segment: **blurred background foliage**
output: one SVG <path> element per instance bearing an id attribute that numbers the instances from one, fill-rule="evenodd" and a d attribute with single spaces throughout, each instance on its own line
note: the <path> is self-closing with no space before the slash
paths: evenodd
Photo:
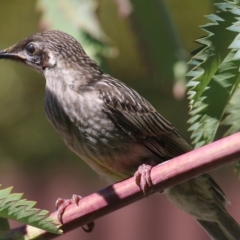
<path id="1" fill-rule="evenodd" d="M 89 55 L 97 61 L 106 72 L 123 81 L 135 89 L 155 106 L 159 112 L 176 126 L 185 138 L 189 140 L 189 135 L 187 131 L 188 109 L 188 102 L 185 96 L 185 82 L 186 62 L 189 58 L 189 53 L 198 47 L 194 40 L 206 34 L 198 26 L 209 22 L 204 16 L 214 12 L 213 1 L 209 0 L 180 1 L 170 0 L 59 0 L 16 0 L 12 1 L 0 0 L 0 49 L 5 48 L 36 32 L 48 29 L 58 29 L 66 32 L 77 38 Z M 43 105 L 43 101 L 45 82 L 44 78 L 22 65 L 12 62 L 0 61 L 0 182 L 5 186 L 14 185 L 14 192 L 24 192 L 26 198 L 38 201 L 38 207 L 46 208 L 53 212 L 55 198 L 60 197 L 68 198 L 74 193 L 86 195 L 106 185 L 87 165 L 67 149 L 53 128 L 46 120 Z M 91 234 L 83 233 L 80 229 L 60 238 L 61 239 L 135 239 L 179 239 L 180 234 L 184 234 L 184 239 L 209 239 L 192 218 L 178 210 L 167 202 L 164 197 L 153 197 L 123 209 L 103 218 L 96 222 L 96 230 Z M 227 193 L 232 201 L 240 196 L 234 190 L 237 183 L 232 180 L 232 167 L 224 170 L 214 171 L 215 175 L 231 173 L 229 179 L 231 184 L 222 181 L 222 186 L 228 189 Z M 231 213 L 240 219 L 235 208 L 230 208 Z M 174 225 L 175 231 L 169 231 L 170 225 Z"/>

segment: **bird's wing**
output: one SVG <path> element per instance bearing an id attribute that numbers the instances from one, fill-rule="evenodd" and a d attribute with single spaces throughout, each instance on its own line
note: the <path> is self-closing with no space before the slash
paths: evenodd
<path id="1" fill-rule="evenodd" d="M 99 82 L 99 97 L 103 100 L 105 104 L 103 109 L 108 115 L 123 131 L 136 140 L 140 142 L 155 155 L 159 157 L 161 161 L 167 160 L 184 153 L 192 149 L 190 145 L 186 142 L 174 127 L 156 111 L 152 105 L 135 91 L 119 81 L 115 79 L 109 80 L 109 76 L 107 76 L 107 80 Z"/>

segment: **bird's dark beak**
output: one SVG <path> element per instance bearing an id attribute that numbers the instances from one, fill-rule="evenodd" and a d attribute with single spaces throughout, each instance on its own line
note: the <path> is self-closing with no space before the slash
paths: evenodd
<path id="1" fill-rule="evenodd" d="M 20 60 L 25 60 L 25 57 L 18 53 L 13 53 L 8 50 L 9 49 L 3 49 L 5 50 L 1 50 L 0 53 L 0 59 L 5 59 Z"/>

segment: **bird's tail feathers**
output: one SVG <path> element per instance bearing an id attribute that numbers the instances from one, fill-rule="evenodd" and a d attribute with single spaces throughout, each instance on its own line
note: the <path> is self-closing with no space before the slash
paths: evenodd
<path id="1" fill-rule="evenodd" d="M 224 210 L 222 210 L 218 217 L 218 221 L 216 222 L 212 222 L 200 220 L 197 220 L 199 223 L 207 232 L 214 240 L 240 240 L 240 227 L 238 223 Z"/>

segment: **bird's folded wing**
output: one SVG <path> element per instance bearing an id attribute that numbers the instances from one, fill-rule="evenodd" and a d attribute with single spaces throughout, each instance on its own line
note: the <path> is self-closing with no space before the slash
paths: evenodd
<path id="1" fill-rule="evenodd" d="M 120 82 L 115 80 L 111 81 L 108 79 L 105 83 L 104 79 L 99 85 L 99 96 L 105 102 L 103 109 L 114 122 L 119 127 L 126 133 L 137 141 L 141 142 L 147 148 L 155 155 L 159 157 L 161 161 L 167 160 L 174 157 L 182 154 L 192 149 L 190 145 L 186 142 L 174 127 L 166 119 L 161 116 L 151 104 L 137 93 L 137 92 Z"/>

